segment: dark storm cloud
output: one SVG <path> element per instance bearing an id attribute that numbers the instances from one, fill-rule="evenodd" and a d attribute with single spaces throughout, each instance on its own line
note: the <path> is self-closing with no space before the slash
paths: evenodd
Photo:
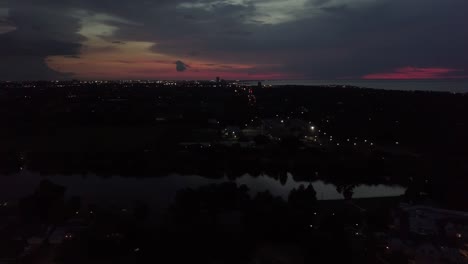
<path id="1" fill-rule="evenodd" d="M 194 16 L 205 18 L 205 22 L 189 23 L 185 21 L 173 20 L 170 27 L 157 27 L 158 21 L 146 23 L 155 26 L 155 40 L 159 44 L 154 46 L 154 51 L 177 55 L 186 54 L 187 43 L 207 58 L 234 62 L 265 63 L 282 64 L 281 71 L 300 74 L 310 78 L 334 78 L 359 77 L 367 73 L 392 70 L 404 66 L 468 68 L 467 52 L 463 46 L 468 46 L 468 32 L 462 29 L 468 26 L 464 14 L 468 7 L 468 1 L 418 0 L 408 2 L 403 0 L 380 0 L 358 4 L 348 0 L 346 5 L 338 1 L 311 1 L 310 5 L 315 7 L 313 16 L 274 25 L 245 23 L 245 17 L 254 17 L 255 10 L 253 6 L 238 6 L 228 5 L 210 10 L 196 9 L 189 10 Z M 218 34 L 218 32 L 230 32 L 234 34 Z M 249 34 L 235 34 L 236 32 L 249 32 Z M 177 10 L 177 12 L 188 12 L 188 10 Z M 170 28 L 172 32 L 167 32 L 165 28 Z"/>
<path id="2" fill-rule="evenodd" d="M 176 61 L 175 64 L 176 64 L 176 68 L 177 72 L 183 72 L 187 70 L 188 67 L 189 69 L 189 66 L 183 62 L 179 60 L 180 61 Z"/>
<path id="3" fill-rule="evenodd" d="M 468 70 L 468 34 L 465 14 L 468 9 L 468 1 L 462 0 L 305 0 L 302 8 L 290 8 L 293 2 L 274 0 L 201 0 L 197 1 L 169 0 L 154 1 L 140 0 L 67 0 L 44 0 L 39 4 L 34 0 L 11 0 L 2 6 L 10 9 L 9 23 L 17 27 L 16 31 L 0 34 L 1 78 L 26 76 L 47 78 L 58 75 L 49 69 L 44 62 L 46 57 L 54 55 L 77 56 L 80 52 L 80 45 L 83 41 L 77 33 L 80 27 L 80 19 L 72 15 L 74 9 L 85 10 L 90 13 L 103 13 L 131 21 L 136 24 L 118 25 L 118 29 L 109 40 L 124 43 L 128 41 L 142 41 L 156 43 L 152 49 L 156 53 L 182 58 L 196 55 L 196 58 L 219 63 L 233 63 L 275 65 L 263 69 L 303 76 L 307 78 L 353 78 L 376 72 L 387 72 L 404 66 L 425 67 L 443 67 Z M 187 69 L 176 64 L 177 69 Z M 18 73 L 25 63 L 22 73 Z"/>
<path id="4" fill-rule="evenodd" d="M 11 1 L 9 6 L 9 20 L 15 26 L 15 30 L 4 34 L 0 34 L 0 79 L 5 80 L 26 80 L 67 78 L 69 74 L 58 73 L 47 66 L 45 61 L 48 56 L 61 55 L 75 56 L 79 54 L 80 45 L 79 42 L 83 39 L 75 33 L 79 27 L 78 20 L 67 15 L 44 7 L 24 4 L 20 1 L 15 2 Z"/>

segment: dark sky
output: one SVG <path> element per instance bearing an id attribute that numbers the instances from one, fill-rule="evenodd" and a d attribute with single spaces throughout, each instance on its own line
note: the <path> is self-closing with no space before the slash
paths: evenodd
<path id="1" fill-rule="evenodd" d="M 227 79 L 355 79 L 362 78 L 383 79 L 403 79 L 460 78 L 468 76 L 468 0 L 200 0 L 0 0 L 0 80 L 67 79 L 71 78 L 88 79 L 212 79 L 218 76 Z"/>

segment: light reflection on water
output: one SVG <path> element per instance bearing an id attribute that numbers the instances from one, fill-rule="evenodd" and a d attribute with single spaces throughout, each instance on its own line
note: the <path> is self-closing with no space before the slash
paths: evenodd
<path id="1" fill-rule="evenodd" d="M 119 205 L 130 204 L 136 200 L 142 200 L 159 207 L 167 207 L 173 200 L 178 190 L 189 188 L 195 188 L 211 184 L 229 181 L 226 177 L 219 179 L 209 179 L 199 176 L 170 175 L 165 177 L 141 178 L 137 177 L 131 178 L 116 176 L 105 178 L 92 175 L 66 175 L 42 176 L 26 171 L 14 175 L 0 176 L 0 200 L 17 200 L 33 193 L 42 179 L 48 179 L 67 188 L 66 195 L 71 196 L 81 196 L 85 202 Z M 267 176 L 252 177 L 248 174 L 234 180 L 238 185 L 245 184 L 250 189 L 251 195 L 268 190 L 274 195 L 287 199 L 289 192 L 303 184 L 307 186 L 309 182 L 296 182 L 289 173 L 284 185 L 279 181 Z M 358 185 L 354 190 L 353 198 L 360 198 L 402 195 L 405 191 L 404 187 L 399 186 L 377 185 L 373 186 L 365 185 Z M 335 185 L 326 183 L 322 181 L 313 181 L 312 184 L 317 194 L 317 199 L 326 200 L 343 199 L 343 195 L 338 192 Z"/>

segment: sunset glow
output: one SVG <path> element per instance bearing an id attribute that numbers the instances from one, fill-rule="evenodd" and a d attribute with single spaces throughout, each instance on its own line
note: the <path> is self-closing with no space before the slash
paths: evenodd
<path id="1" fill-rule="evenodd" d="M 402 67 L 404 68 L 399 68 L 392 72 L 382 73 L 370 74 L 363 76 L 363 79 L 443 79 L 460 78 L 464 77 L 457 74 L 462 70 L 447 68 L 428 68 L 406 67 Z"/>
<path id="2" fill-rule="evenodd" d="M 468 77 L 467 35 L 461 29 L 466 27 L 467 1 L 452 1 L 432 0 L 422 5 L 416 2 L 384 0 L 293 0 L 289 1 L 271 0 L 174 0 L 168 1 L 124 0 L 104 1 L 86 0 L 66 1 L 46 0 L 42 1 L 24 0 L 0 1 L 0 79 L 7 80 L 131 79 L 212 80 L 218 76 L 223 79 L 319 80 L 382 79 L 455 79 Z M 412 21 L 412 27 L 404 27 L 397 21 Z M 400 10 L 418 10 L 418 19 L 414 21 L 414 13 Z"/>

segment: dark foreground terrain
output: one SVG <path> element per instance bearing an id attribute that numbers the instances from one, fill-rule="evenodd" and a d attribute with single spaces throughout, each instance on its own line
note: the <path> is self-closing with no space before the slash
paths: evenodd
<path id="1" fill-rule="evenodd" d="M 247 86 L 239 83 L 157 82 L 77 82 L 0 83 L 0 183 L 27 171 L 43 175 L 44 179 L 31 194 L 18 200 L 8 200 L 0 195 L 0 263 L 145 263 L 151 262 L 176 263 L 399 263 L 426 263 L 435 259 L 449 264 L 467 260 L 468 215 L 462 211 L 468 211 L 468 96 L 464 94 L 389 91 L 346 87 L 283 87 Z M 172 174 L 197 175 L 209 179 L 229 179 L 223 183 L 179 190 L 167 208 L 153 208 L 147 201 L 134 200 L 131 206 L 104 206 L 77 196 L 67 195 L 67 189 L 49 180 L 47 176 L 73 177 L 91 175 L 107 178 L 117 175 L 124 177 L 165 177 Z M 252 196 L 247 187 L 233 182 L 246 174 L 256 177 L 265 175 L 285 185 L 289 174 L 295 181 L 307 183 L 291 191 L 286 199 L 262 191 Z M 353 191 L 359 184 L 403 186 L 406 190 L 403 196 L 353 199 Z M 334 184 L 344 200 L 322 201 L 311 183 L 316 180 Z"/>

